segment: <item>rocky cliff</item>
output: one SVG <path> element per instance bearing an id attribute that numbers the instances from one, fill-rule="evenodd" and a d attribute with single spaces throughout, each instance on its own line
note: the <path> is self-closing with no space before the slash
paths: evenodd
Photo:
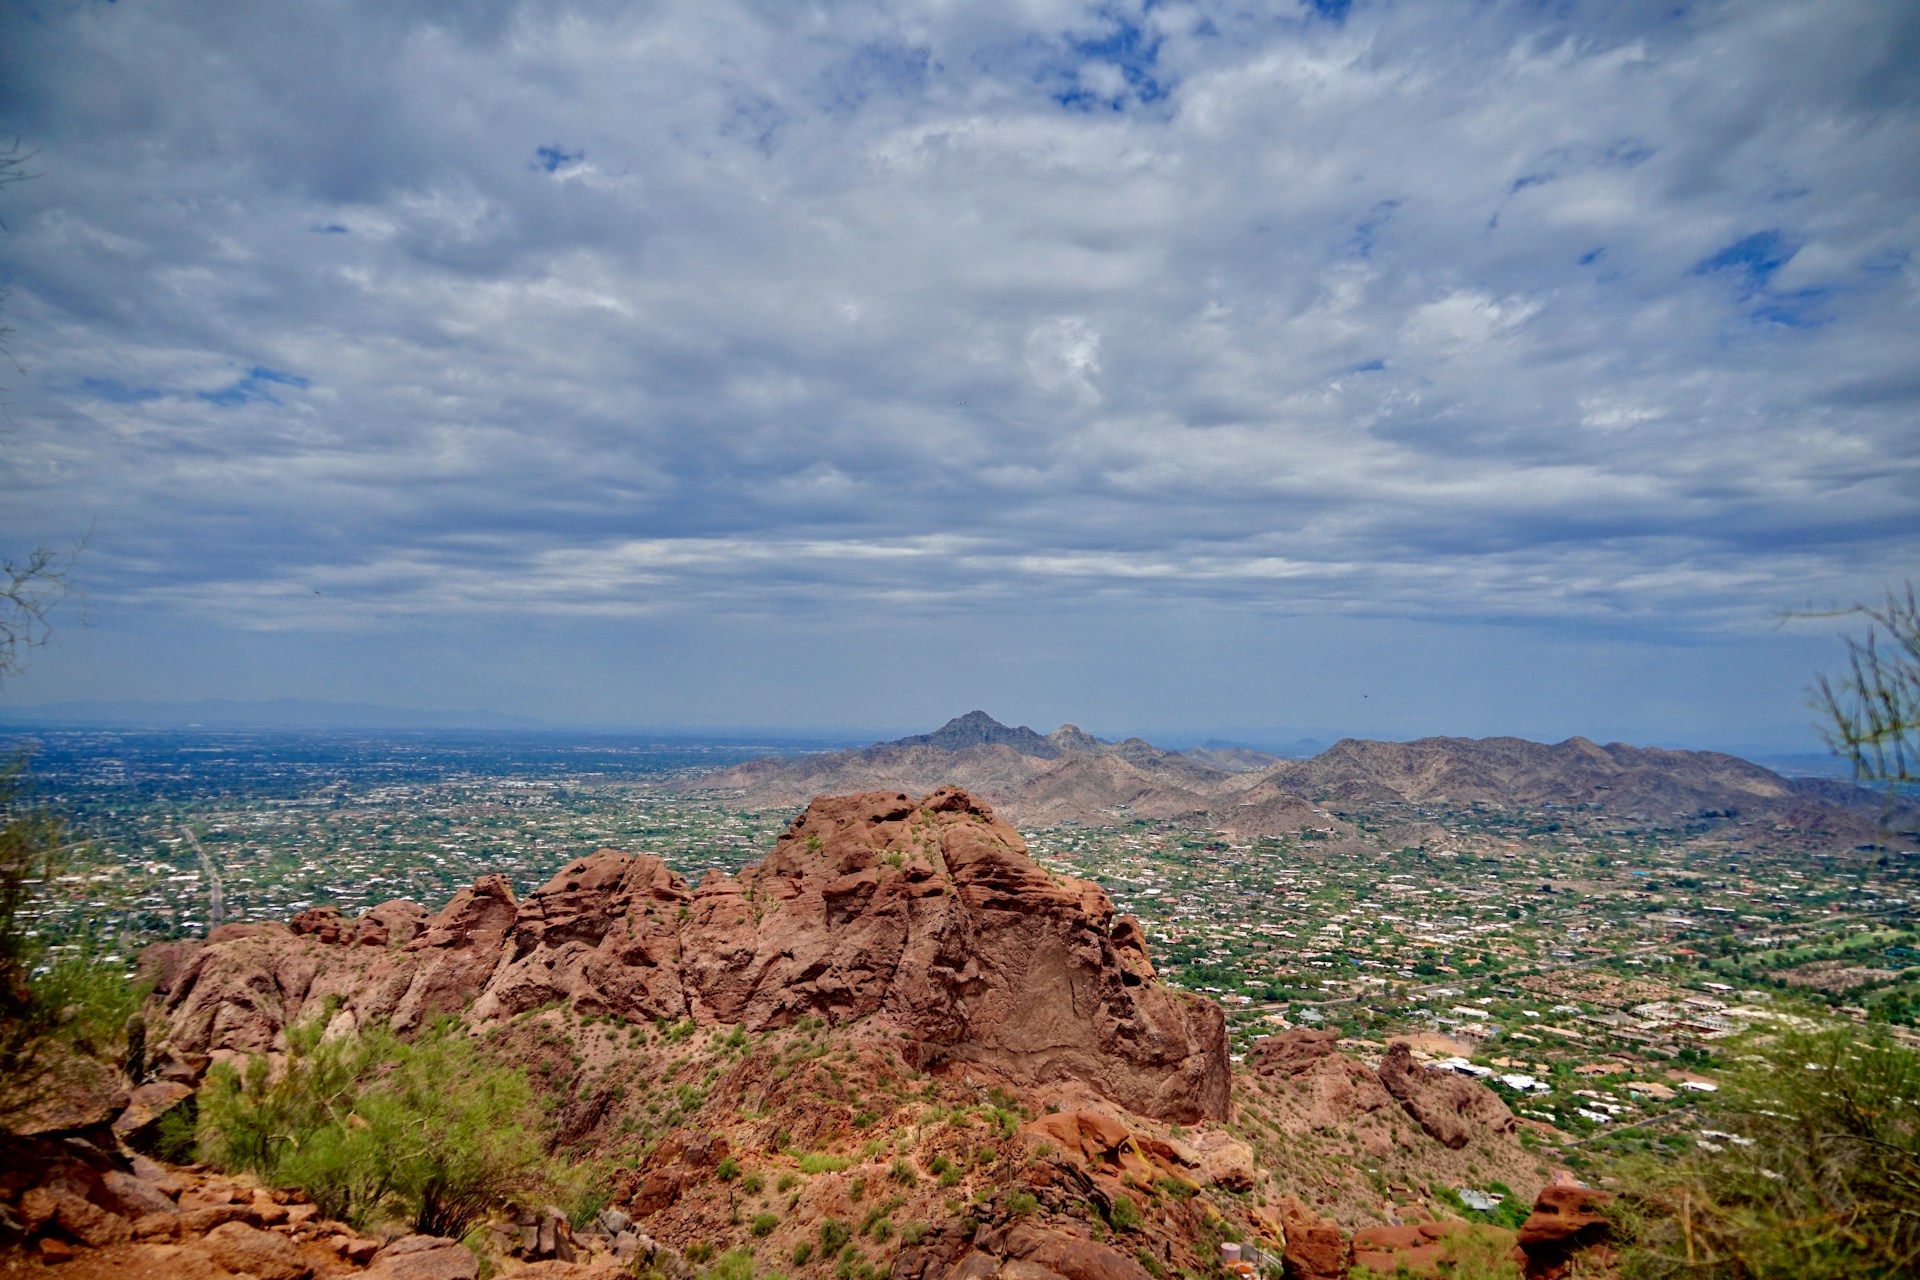
<path id="1" fill-rule="evenodd" d="M 286 1027 L 328 1008 L 338 1030 L 384 1021 L 404 1030 L 442 1012 L 485 1026 L 560 1000 L 582 1014 L 635 1023 L 665 1020 L 759 1031 L 817 1017 L 832 1027 L 860 1022 L 895 1039 L 907 1061 L 920 1070 L 979 1072 L 1021 1087 L 1075 1081 L 1136 1114 L 1179 1122 L 1226 1116 L 1230 1093 L 1224 1020 L 1216 1006 L 1158 983 L 1139 929 L 1092 884 L 1048 874 L 1028 857 L 1018 834 L 967 792 L 946 787 L 918 800 L 899 791 L 826 798 L 811 803 L 765 859 L 732 878 L 715 872 L 693 887 L 654 857 L 605 851 L 574 861 L 522 903 L 500 877 L 483 878 L 430 917 L 391 903 L 351 922 L 326 909 L 207 942 L 167 979 L 155 1038 L 174 1075 L 190 1078 L 214 1058 L 283 1048 Z"/>

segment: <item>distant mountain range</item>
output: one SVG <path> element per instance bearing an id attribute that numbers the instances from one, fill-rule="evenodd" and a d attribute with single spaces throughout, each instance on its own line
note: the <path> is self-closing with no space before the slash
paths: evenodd
<path id="1" fill-rule="evenodd" d="M 525 729 L 546 727 L 538 719 L 480 710 L 437 711 L 389 707 L 363 703 L 299 699 L 244 701 L 211 699 L 181 702 L 131 701 L 71 701 L 30 706 L 0 707 L 0 725 L 88 728 L 178 728 L 201 727 L 279 729 L 426 729 L 430 728 Z"/>
<path id="2" fill-rule="evenodd" d="M 1476 739 L 1437 737 L 1402 743 L 1344 739 L 1309 759 L 1293 760 L 1242 747 L 1204 747 L 1186 752 L 1166 751 L 1138 738 L 1108 743 L 1068 724 L 1047 735 L 975 711 L 951 720 L 939 730 L 857 749 L 792 758 L 765 757 L 703 776 L 687 786 L 732 792 L 744 803 L 769 807 L 803 804 L 816 795 L 871 790 L 927 791 L 951 783 L 983 796 L 1013 822 L 1033 828 L 1069 821 L 1101 825 L 1138 818 L 1177 818 L 1246 838 L 1315 829 L 1337 838 L 1356 834 L 1340 814 L 1382 807 L 1481 804 L 1503 807 L 1582 806 L 1659 821 L 1692 816 L 1767 815 L 1788 826 L 1854 835 L 1871 832 L 1880 801 L 1872 792 L 1845 782 L 1790 778 L 1726 753 L 1596 744 L 1578 736 L 1552 745 L 1507 737 Z"/>

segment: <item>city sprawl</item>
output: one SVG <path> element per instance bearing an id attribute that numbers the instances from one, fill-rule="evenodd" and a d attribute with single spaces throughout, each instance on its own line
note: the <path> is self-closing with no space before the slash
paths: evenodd
<path id="1" fill-rule="evenodd" d="M 1252 840 L 1116 813 L 1110 826 L 1072 823 L 1021 833 L 1044 867 L 1094 881 L 1145 926 L 1162 977 L 1222 1002 L 1237 1052 L 1262 1035 L 1291 1026 L 1331 1027 L 1362 1057 L 1382 1054 L 1390 1037 L 1409 1037 L 1422 1056 L 1494 1086 L 1522 1119 L 1525 1143 L 1577 1166 L 1590 1150 L 1727 1142 L 1701 1106 L 1741 1032 L 1838 1020 L 1887 1023 L 1903 1038 L 1920 1015 L 1920 889 L 1911 870 L 1873 845 L 1824 846 L 1804 833 L 1734 814 L 1617 816 L 1586 808 L 1385 807 L 1330 810 L 1327 828 Z M 398 897 L 435 907 L 480 875 L 499 872 L 523 895 L 572 858 L 605 847 L 658 854 L 690 881 L 762 857 L 795 810 L 740 810 L 727 796 L 673 785 L 780 744 L 670 743 L 615 737 L 65 732 L 23 735 L 38 795 L 66 814 L 72 846 L 34 929 L 60 946 L 129 966 L 143 944 L 329 904 L 350 915 Z"/>

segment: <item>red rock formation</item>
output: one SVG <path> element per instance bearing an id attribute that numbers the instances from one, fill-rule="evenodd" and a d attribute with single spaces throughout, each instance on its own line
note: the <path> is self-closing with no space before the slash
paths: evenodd
<path id="1" fill-rule="evenodd" d="M 1614 1197 L 1609 1192 L 1555 1183 L 1542 1189 L 1532 1213 L 1518 1230 L 1517 1245 L 1525 1258 L 1524 1269 L 1528 1280 L 1558 1280 L 1570 1273 L 1573 1255 L 1587 1251 L 1599 1261 L 1602 1250 L 1610 1254 L 1611 1224 L 1604 1210 Z"/>
<path id="2" fill-rule="evenodd" d="M 500 877 L 487 877 L 459 894 L 397 948 L 365 945 L 373 928 L 403 937 L 413 918 L 393 903 L 354 923 L 324 909 L 301 913 L 293 929 L 261 928 L 199 949 L 170 983 L 159 1047 L 179 1060 L 283 1048 L 285 1027 L 331 995 L 339 997 L 349 1026 L 385 1020 L 404 1030 L 437 1013 L 460 1011 L 482 1023 L 565 998 L 582 1011 L 638 1021 L 665 1017 L 758 1030 L 814 1015 L 836 1025 L 869 1018 L 899 1034 L 904 1055 L 927 1070 L 981 1068 L 987 1075 L 1027 1085 L 1076 1080 L 1138 1114 L 1181 1121 L 1225 1117 L 1229 1084 L 1224 1018 L 1215 1006 L 1157 983 L 1138 924 L 1119 918 L 1097 886 L 1047 873 L 1028 858 L 1018 833 L 966 792 L 946 787 L 918 801 L 900 792 L 816 799 L 765 859 L 734 878 L 713 872 L 694 890 L 656 858 L 603 851 L 573 862 L 521 904 Z"/>
<path id="3" fill-rule="evenodd" d="M 1467 1145 L 1475 1135 L 1512 1136 L 1516 1127 L 1515 1117 L 1498 1096 L 1481 1084 L 1449 1072 L 1429 1070 L 1416 1063 L 1404 1041 L 1393 1044 L 1379 1067 L 1379 1080 L 1431 1137 L 1455 1151 Z"/>
<path id="4" fill-rule="evenodd" d="M 1341 1280 L 1349 1271 L 1350 1248 L 1337 1223 L 1314 1212 L 1295 1196 L 1287 1196 L 1280 1203 L 1280 1216 L 1284 1231 L 1283 1264 L 1287 1280 Z"/>
<path id="5" fill-rule="evenodd" d="M 1387 1156 L 1398 1144 L 1395 1133 L 1396 1103 L 1379 1078 L 1362 1063 L 1336 1050 L 1336 1032 L 1299 1029 L 1260 1039 L 1246 1058 L 1245 1068 L 1259 1075 L 1285 1080 L 1293 1086 L 1290 1129 L 1303 1132 L 1341 1132 L 1353 1134 L 1365 1149 L 1377 1157 Z"/>

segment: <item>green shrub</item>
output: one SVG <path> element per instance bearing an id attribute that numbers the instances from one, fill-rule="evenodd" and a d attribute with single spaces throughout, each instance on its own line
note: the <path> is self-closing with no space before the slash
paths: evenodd
<path id="1" fill-rule="evenodd" d="M 1746 1047 L 1742 1068 L 1725 1079 L 1710 1112 L 1712 1126 L 1744 1138 L 1715 1152 L 1696 1147 L 1679 1156 L 1628 1158 L 1612 1171 L 1622 1193 L 1614 1208 L 1625 1275 L 1650 1280 L 1686 1276 L 1790 1276 L 1800 1280 L 1906 1277 L 1920 1251 L 1920 1114 L 1920 1054 L 1893 1043 L 1884 1034 L 1852 1027 L 1815 1034 L 1792 1032 Z"/>
<path id="2" fill-rule="evenodd" d="M 918 1174 L 911 1162 L 904 1158 L 898 1158 L 893 1161 L 890 1170 L 890 1176 L 896 1181 L 904 1185 L 910 1185 L 918 1181 Z"/>
<path id="3" fill-rule="evenodd" d="M 791 1171 L 786 1171 L 781 1173 L 776 1183 L 776 1190 L 782 1193 L 789 1191 L 798 1184 L 799 1175 Z"/>
<path id="4" fill-rule="evenodd" d="M 408 1043 L 383 1030 L 323 1041 L 318 1021 L 289 1029 L 286 1068 L 274 1079 L 264 1058 L 251 1058 L 242 1072 L 222 1063 L 211 1072 L 200 1096 L 201 1152 L 227 1169 L 248 1171 L 273 1184 L 307 1190 L 326 1215 L 359 1224 L 382 1212 L 399 1212 L 418 1233 L 460 1239 L 496 1200 L 528 1183 L 540 1163 L 540 1145 L 522 1119 L 539 1111 L 522 1072 L 482 1062 L 473 1043 L 450 1021 L 434 1024 Z"/>
<path id="5" fill-rule="evenodd" d="M 1111 1226 L 1116 1230 L 1129 1230 L 1138 1226 L 1142 1218 L 1132 1199 L 1123 1194 L 1114 1196 L 1111 1210 L 1108 1219 Z"/>
<path id="6" fill-rule="evenodd" d="M 723 1182 L 730 1182 L 739 1178 L 741 1171 L 739 1163 L 733 1155 L 728 1155 L 720 1161 L 715 1170 L 715 1176 Z"/>
<path id="7" fill-rule="evenodd" d="M 1135 1257 L 1142 1267 L 1158 1280 L 1165 1276 L 1165 1272 L 1158 1258 L 1144 1245 L 1136 1250 Z"/>
<path id="8" fill-rule="evenodd" d="M 749 1228 L 750 1234 L 757 1238 L 766 1236 L 777 1227 L 779 1220 L 777 1216 L 769 1212 L 761 1212 L 756 1214 L 752 1220 Z"/>
<path id="9" fill-rule="evenodd" d="M 720 1256 L 711 1268 L 702 1274 L 701 1280 L 754 1280 L 753 1254 L 750 1250 L 743 1247 L 730 1250 Z"/>
<path id="10" fill-rule="evenodd" d="M 1030 1192 L 1023 1190 L 1018 1190 L 1009 1194 L 1006 1204 L 1008 1213 L 1017 1216 L 1025 1216 L 1036 1212 L 1039 1206 L 1037 1198 Z"/>
<path id="11" fill-rule="evenodd" d="M 851 1158 L 835 1156 L 823 1153 L 803 1153 L 798 1158 L 798 1165 L 801 1172 L 808 1174 L 816 1174 L 842 1171 L 852 1164 Z"/>
<path id="12" fill-rule="evenodd" d="M 851 1238 L 851 1230 L 845 1222 L 837 1218 L 830 1217 L 820 1222 L 818 1231 L 822 1254 L 829 1255 L 837 1253 Z"/>
<path id="13" fill-rule="evenodd" d="M 811 1258 L 815 1248 L 812 1242 L 804 1240 L 797 1243 L 792 1250 L 791 1257 L 793 1264 L 797 1266 L 804 1266 Z"/>

